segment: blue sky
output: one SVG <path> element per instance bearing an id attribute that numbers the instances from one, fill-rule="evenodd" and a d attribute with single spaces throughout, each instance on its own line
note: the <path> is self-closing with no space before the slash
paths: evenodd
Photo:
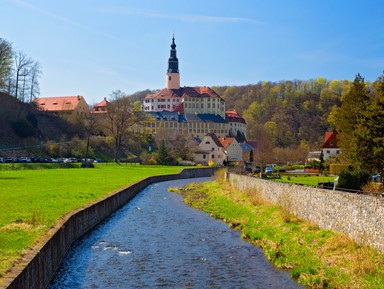
<path id="1" fill-rule="evenodd" d="M 353 79 L 358 72 L 369 81 L 375 80 L 384 71 L 384 1 L 380 0 L 236 0 L 103 0 L 0 0 L 0 37 L 9 41 L 17 51 L 22 51 L 40 64 L 43 72 L 40 82 L 41 96 L 83 95 L 89 104 L 97 103 L 117 88 L 129 94 L 146 89 L 159 89 L 165 87 L 165 76 L 172 36 L 175 32 L 182 86 L 246 85 L 256 83 L 263 80 L 272 81 L 300 79 L 307 80 L 322 77 L 329 79 Z"/>

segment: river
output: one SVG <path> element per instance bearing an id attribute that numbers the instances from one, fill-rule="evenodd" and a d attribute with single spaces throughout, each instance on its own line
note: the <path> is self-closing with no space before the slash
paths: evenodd
<path id="1" fill-rule="evenodd" d="M 131 201 L 82 239 L 76 242 L 68 254 L 48 287 L 49 289 L 78 288 L 101 288 L 105 289 L 138 288 L 282 288 L 304 288 L 291 279 L 288 273 L 274 268 L 266 259 L 261 250 L 242 240 L 239 233 L 229 228 L 226 224 L 184 204 L 180 195 L 166 191 L 170 187 L 183 187 L 186 183 L 210 180 L 206 178 L 199 178 L 157 183 L 147 187 Z"/>

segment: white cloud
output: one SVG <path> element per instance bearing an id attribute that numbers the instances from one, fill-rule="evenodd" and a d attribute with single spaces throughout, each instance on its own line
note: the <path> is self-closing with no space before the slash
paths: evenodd
<path id="1" fill-rule="evenodd" d="M 110 6 L 110 7 L 99 8 L 98 11 L 103 13 L 114 14 L 129 15 L 133 15 L 152 18 L 158 18 L 175 20 L 183 22 L 191 22 L 195 23 L 197 22 L 204 23 L 202 22 L 219 23 L 243 23 L 262 24 L 266 24 L 263 22 L 254 20 L 250 18 L 234 17 L 226 17 L 212 16 L 189 14 L 178 14 L 174 15 L 168 14 L 152 11 L 142 9 L 123 7 Z"/>

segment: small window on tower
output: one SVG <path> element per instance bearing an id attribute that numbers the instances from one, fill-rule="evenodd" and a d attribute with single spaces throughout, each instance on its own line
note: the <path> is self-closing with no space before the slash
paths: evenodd
<path id="1" fill-rule="evenodd" d="M 171 81 L 171 76 L 169 76 L 169 81 Z"/>

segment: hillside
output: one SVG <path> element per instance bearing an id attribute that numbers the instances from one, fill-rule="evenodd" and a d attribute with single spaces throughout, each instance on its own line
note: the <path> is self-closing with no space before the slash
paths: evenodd
<path id="1" fill-rule="evenodd" d="M 38 111 L 31 105 L 26 103 L 21 102 L 13 97 L 3 93 L 0 93 L 0 147 L 19 146 L 26 145 L 26 146 L 35 144 L 41 141 L 52 140 L 58 140 L 64 136 L 68 137 L 74 135 L 76 131 L 75 128 L 70 125 L 62 119 L 46 113 Z"/>

